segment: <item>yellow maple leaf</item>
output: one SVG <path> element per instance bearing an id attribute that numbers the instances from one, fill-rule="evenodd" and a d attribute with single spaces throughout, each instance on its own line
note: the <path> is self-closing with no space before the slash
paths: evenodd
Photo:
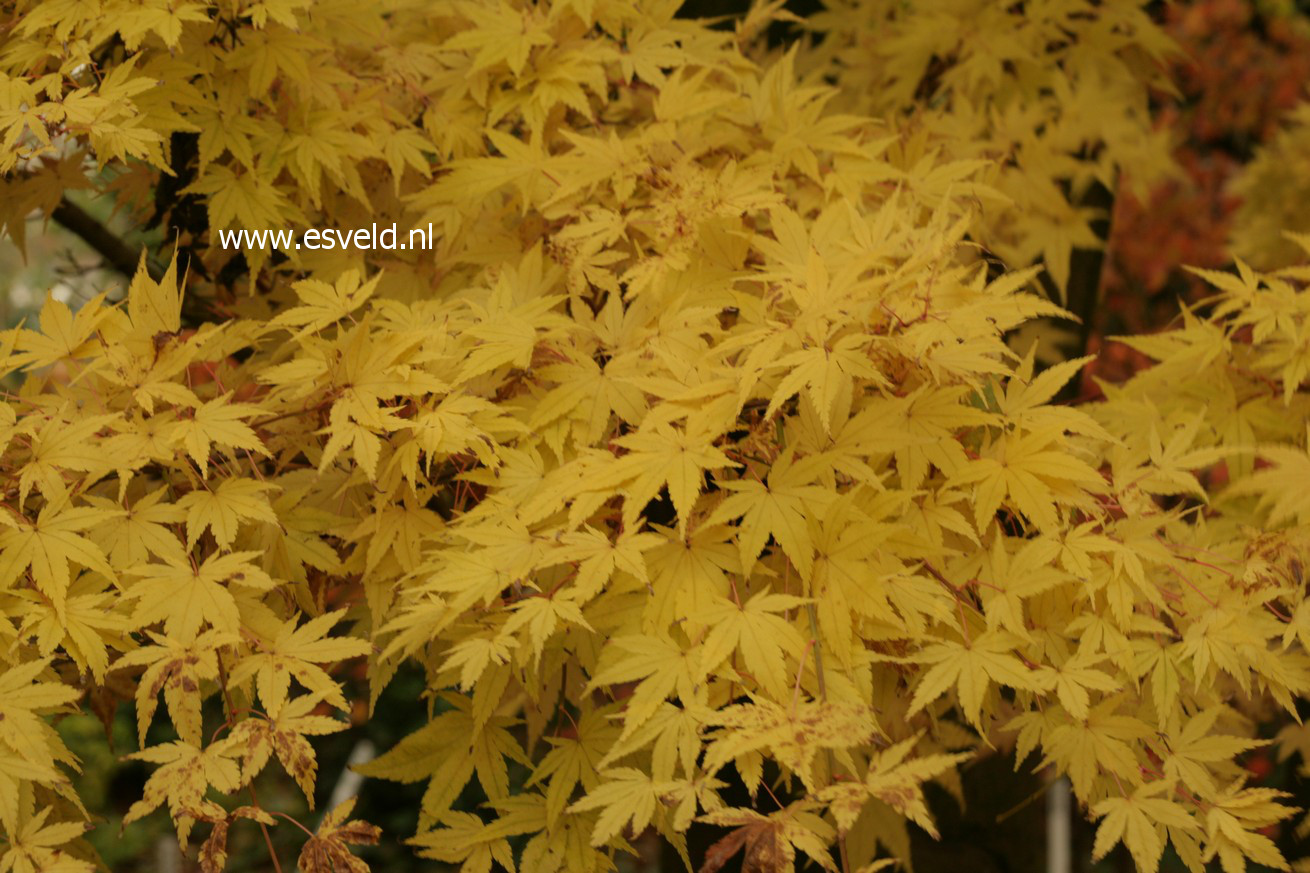
<path id="1" fill-rule="evenodd" d="M 202 682 L 216 680 L 219 675 L 217 651 L 220 646 L 233 644 L 237 639 L 229 634 L 210 629 L 188 641 L 147 632 L 154 644 L 141 647 L 118 658 L 112 667 L 114 671 L 145 665 L 146 669 L 138 681 L 135 695 L 138 742 L 143 748 L 157 705 L 158 694 L 162 691 L 173 724 L 182 740 L 198 746 L 202 739 Z"/>
<path id="2" fill-rule="evenodd" d="M 177 500 L 176 505 L 186 511 L 187 549 L 192 549 L 206 530 L 210 530 L 218 547 L 225 549 L 231 546 L 243 521 L 256 521 L 276 524 L 278 519 L 266 497 L 267 492 L 276 490 L 276 486 L 251 479 L 225 478 L 213 489 L 203 488 L 191 491 Z"/>
<path id="3" fill-rule="evenodd" d="M 11 873 L 92 873 L 96 868 L 94 864 L 64 851 L 62 847 L 80 837 L 91 827 L 85 822 L 54 822 L 46 824 L 54 808 L 46 806 L 25 820 L 20 827 L 8 831 L 9 845 L 7 851 L 0 858 L 0 870 Z"/>
<path id="4" fill-rule="evenodd" d="M 668 696 L 676 693 L 685 704 L 696 700 L 698 646 L 686 650 L 670 639 L 640 635 L 611 638 L 606 653 L 589 682 L 589 688 L 640 680 L 627 702 L 623 735 L 627 736 L 653 715 Z"/>
<path id="5" fill-rule="evenodd" d="M 868 772 L 863 782 L 839 782 L 822 789 L 816 797 L 827 803 L 837 821 L 839 833 L 849 833 L 870 798 L 877 799 L 917 824 L 937 840 L 940 836 L 929 814 L 922 788 L 924 783 L 971 757 L 969 753 L 931 755 L 909 758 L 909 754 L 919 742 L 920 737 L 916 736 L 902 741 L 874 755 L 869 764 Z"/>
<path id="6" fill-rule="evenodd" d="M 306 736 L 333 734 L 349 727 L 348 723 L 330 717 L 311 714 L 321 699 L 315 694 L 306 694 L 270 707 L 264 718 L 257 715 L 240 720 L 229 735 L 242 751 L 242 782 L 249 782 L 263 769 L 271 755 L 275 755 L 304 793 L 310 809 L 314 809 L 314 784 L 317 771 L 317 760 L 312 746 Z"/>
<path id="7" fill-rule="evenodd" d="M 201 626 L 206 623 L 217 630 L 236 635 L 242 628 L 236 600 L 228 586 L 236 586 L 265 592 L 279 584 L 250 561 L 259 554 L 255 552 L 237 552 L 227 554 L 214 553 L 199 565 L 189 561 L 140 565 L 129 572 L 139 579 L 129 587 L 124 596 L 136 601 L 131 620 L 139 627 L 163 621 L 165 635 L 184 641 L 196 640 Z"/>
<path id="8" fill-rule="evenodd" d="M 1181 804 L 1160 795 L 1167 790 L 1167 784 L 1160 781 L 1139 786 L 1129 797 L 1111 797 L 1095 805 L 1092 810 L 1094 816 L 1103 819 L 1097 830 L 1093 853 L 1094 861 L 1104 857 L 1114 845 L 1122 841 L 1131 853 L 1139 871 L 1156 873 L 1164 848 L 1164 835 L 1165 827 L 1193 830 L 1199 829 L 1197 823 Z"/>
<path id="9" fill-rule="evenodd" d="M 62 616 L 71 576 L 70 565 L 74 563 L 95 571 L 115 582 L 118 578 L 98 545 L 78 533 L 93 526 L 108 514 L 105 510 L 86 507 L 71 508 L 66 504 L 47 503 L 33 523 L 24 519 L 17 527 L 0 532 L 0 588 L 8 588 L 28 567 L 37 586 L 54 604 L 57 614 Z"/>
<path id="10" fill-rule="evenodd" d="M 203 748 L 184 741 L 176 741 L 150 747 L 125 757 L 160 765 L 147 780 L 142 799 L 134 803 L 123 817 L 125 825 L 144 817 L 162 804 L 166 804 L 177 828 L 179 839 L 184 841 L 194 822 L 191 810 L 217 811 L 221 815 L 221 808 L 203 798 L 210 787 L 224 793 L 233 792 L 240 783 L 240 771 L 237 759 L 239 748 L 226 737 Z"/>
<path id="11" fill-rule="evenodd" d="M 981 727 L 981 711 L 987 692 L 993 683 L 1029 690 L 1040 690 L 1048 686 L 1048 677 L 1027 668 L 1013 653 L 1016 640 L 1011 634 L 999 630 L 986 632 L 975 639 L 936 643 L 924 649 L 915 659 L 933 665 L 916 684 L 909 711 L 912 715 L 940 697 L 948 689 L 955 685 L 964 715 L 970 723 Z"/>
<path id="12" fill-rule="evenodd" d="M 294 283 L 292 287 L 301 301 L 301 305 L 286 309 L 269 323 L 275 327 L 298 327 L 292 338 L 297 340 L 349 316 L 374 294 L 382 277 L 380 273 L 361 284 L 359 272 L 352 270 L 344 272 L 333 285 L 311 278 Z"/>
<path id="13" fill-rule="evenodd" d="M 609 770 L 602 774 L 603 780 L 583 798 L 569 806 L 569 812 L 585 812 L 591 810 L 601 810 L 590 839 L 592 847 L 605 845 L 618 835 L 627 824 L 634 835 L 643 832 L 656 812 L 663 786 L 653 781 L 649 775 L 635 768 L 622 767 Z"/>
<path id="14" fill-rule="evenodd" d="M 804 599 L 788 595 L 760 592 L 741 605 L 717 597 L 705 615 L 698 617 L 711 627 L 703 643 L 701 667 L 702 675 L 710 673 L 735 652 L 741 652 L 744 669 L 765 690 L 779 701 L 787 698 L 789 684 L 785 669 L 785 654 L 799 659 L 805 643 L 790 621 L 777 614 L 791 610 L 804 603 Z"/>
<path id="15" fill-rule="evenodd" d="M 655 499 L 666 484 L 678 518 L 680 529 L 685 529 L 695 500 L 702 490 L 705 471 L 735 466 L 734 462 L 711 445 L 708 434 L 687 432 L 665 425 L 657 425 L 652 428 L 620 437 L 615 442 L 629 451 L 617 463 L 614 474 L 622 481 L 626 481 L 624 508 L 625 525 L 631 526 L 650 500 Z"/>
<path id="16" fill-rule="evenodd" d="M 743 567 L 748 568 L 754 563 L 769 537 L 773 536 L 804 578 L 809 578 L 813 565 L 814 545 L 807 518 L 821 513 L 837 495 L 815 482 L 820 466 L 811 459 L 796 460 L 791 451 L 786 451 L 773 465 L 765 482 L 744 479 L 724 482 L 721 487 L 733 492 L 711 515 L 709 524 L 740 517 L 738 533 Z"/>
<path id="17" fill-rule="evenodd" d="M 372 647 L 367 641 L 346 637 L 328 637 L 328 632 L 344 617 L 344 610 L 338 610 L 312 618 L 301 625 L 294 617 L 279 625 L 275 637 L 256 639 L 251 653 L 241 658 L 231 670 L 229 681 L 234 684 L 244 683 L 254 675 L 260 700 L 269 711 L 276 710 L 286 702 L 292 676 L 308 690 L 327 702 L 343 710 L 349 708 L 338 684 L 319 665 L 344 661 L 372 652 Z"/>
<path id="18" fill-rule="evenodd" d="M 244 449 L 265 456 L 270 455 L 260 438 L 243 420 L 259 414 L 259 407 L 230 401 L 230 393 L 204 403 L 192 411 L 190 415 L 175 422 L 165 430 L 165 438 L 182 444 L 200 469 L 202 476 L 207 476 L 211 443 L 234 449 Z"/>

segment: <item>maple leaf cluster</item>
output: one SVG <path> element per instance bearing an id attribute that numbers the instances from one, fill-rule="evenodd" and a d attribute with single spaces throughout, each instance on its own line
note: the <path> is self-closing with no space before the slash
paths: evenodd
<path id="1" fill-rule="evenodd" d="M 427 724 L 356 770 L 372 779 L 425 784 L 413 850 L 465 870 L 610 871 L 644 832 L 711 873 L 740 853 L 748 870 L 873 871 L 908 862 L 909 826 L 936 833 L 925 784 L 960 793 L 959 766 L 997 746 L 1068 776 L 1083 810 L 1099 821 L 1097 856 L 1123 842 L 1141 870 L 1155 870 L 1168 844 L 1191 870 L 1288 865 L 1264 830 L 1295 812 L 1279 793 L 1249 786 L 1238 757 L 1257 745 L 1259 706 L 1295 707 L 1310 690 L 1310 611 L 1301 559 L 1310 540 L 1310 269 L 1198 271 L 1215 296 L 1170 332 L 1126 340 L 1156 363 L 1086 405 L 1053 402 L 1085 357 L 1041 369 L 1006 338 L 1034 318 L 1066 315 L 1040 288 L 1084 237 L 1077 188 L 1156 151 L 1140 98 L 1168 44 L 1137 2 L 1022 4 L 902 16 L 900 3 L 853 5 L 889 48 L 870 72 L 821 84 L 842 40 L 840 4 L 813 22 L 833 40 L 770 54 L 757 37 L 781 3 L 759 4 L 731 30 L 677 17 L 675 0 L 134 3 L 16 2 L 0 41 L 0 154 L 6 227 L 82 185 L 100 186 L 125 209 L 178 221 L 172 263 L 156 277 L 143 262 L 121 302 L 45 303 L 37 323 L 0 332 L 0 374 L 23 377 L 0 403 L 0 659 L 0 870 L 93 870 L 71 755 L 50 721 L 128 686 L 149 778 L 124 823 L 166 810 L 183 845 L 202 827 L 201 867 L 223 870 L 230 828 L 290 824 L 246 789 L 276 765 L 314 802 L 318 738 L 348 728 L 343 664 L 366 664 L 370 707 L 406 663 L 426 676 Z M 433 251 L 225 252 L 211 238 L 221 228 L 372 223 L 436 227 Z M 298 856 L 305 873 L 368 869 L 353 849 L 381 839 L 348 800 L 325 816 Z M 973 143 L 976 120 L 1002 122 L 1013 148 Z M 692 823 L 728 829 L 703 857 L 690 856 Z M 904 52 L 928 75 L 900 78 Z"/>
<path id="2" fill-rule="evenodd" d="M 1153 124 L 1150 95 L 1157 89 L 1172 90 L 1167 64 L 1180 56 L 1178 43 L 1136 3 L 1107 3 L 1090 10 L 1085 3 L 1057 0 L 1017 4 L 965 3 L 902 3 L 891 0 L 826 0 L 823 11 L 806 20 L 805 27 L 823 36 L 801 67 L 811 78 L 837 81 L 841 91 L 835 102 L 843 109 L 902 119 L 902 128 L 919 136 L 926 147 L 971 157 L 987 167 L 981 176 L 1003 195 L 1010 208 L 983 199 L 976 212 L 971 237 L 1013 267 L 1041 261 L 1058 296 L 1066 292 L 1073 249 L 1097 249 L 1102 244 L 1092 225 L 1102 214 L 1087 197 L 1092 186 L 1127 187 L 1143 196 L 1150 186 L 1177 173 L 1170 150 L 1171 129 Z M 1131 167 L 1131 176 L 1120 183 L 1123 169 Z"/>

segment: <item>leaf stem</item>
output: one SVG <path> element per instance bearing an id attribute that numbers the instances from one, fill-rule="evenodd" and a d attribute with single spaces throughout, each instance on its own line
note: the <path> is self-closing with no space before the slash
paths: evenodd
<path id="1" fill-rule="evenodd" d="M 816 609 L 813 603 L 807 603 L 806 608 L 810 625 L 811 635 L 815 656 L 815 665 L 820 695 L 823 702 L 827 702 L 826 682 L 823 668 L 822 651 Z M 841 863 L 842 873 L 850 873 L 850 867 L 845 835 L 839 833 L 838 838 L 839 855 Z M 833 769 L 834 758 L 832 749 L 826 749 L 830 777 Z"/>
<path id="2" fill-rule="evenodd" d="M 806 661 L 809 653 L 816 643 L 815 639 L 812 637 L 807 643 L 799 662 L 796 677 L 791 704 L 791 712 L 794 717 L 801 688 L 801 683 Z"/>
<path id="3" fill-rule="evenodd" d="M 228 716 L 228 721 L 231 722 L 237 712 L 233 705 L 228 687 L 226 670 L 221 651 L 216 653 L 216 657 L 220 676 L 220 683 Z M 282 869 L 266 824 L 261 821 L 259 822 L 275 873 L 282 873 Z M 252 778 L 247 786 L 253 805 L 259 809 L 263 809 L 259 802 Z"/>
<path id="4" fill-rule="evenodd" d="M 301 823 L 293 817 L 286 813 L 278 811 L 265 810 L 272 815 L 281 817 L 289 821 L 311 838 L 315 838 L 315 834 L 309 830 Z"/>

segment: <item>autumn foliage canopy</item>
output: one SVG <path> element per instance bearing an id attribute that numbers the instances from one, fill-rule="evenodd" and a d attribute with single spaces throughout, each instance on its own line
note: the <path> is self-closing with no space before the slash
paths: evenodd
<path id="1" fill-rule="evenodd" d="M 878 871 L 909 860 L 909 827 L 935 833 L 924 785 L 960 792 L 960 767 L 996 751 L 1067 776 L 1102 856 L 1122 842 L 1141 871 L 1156 871 L 1167 846 L 1190 869 L 1291 868 L 1266 830 L 1297 812 L 1279 791 L 1250 785 L 1239 758 L 1261 744 L 1259 721 L 1309 695 L 1310 392 L 1310 237 L 1247 223 L 1246 249 L 1284 258 L 1199 273 L 1212 292 L 1163 332 L 1121 340 L 1154 362 L 1083 405 L 1064 402 L 1087 357 L 1054 358 L 1022 331 L 1034 319 L 1065 316 L 1074 253 L 1099 246 L 1093 190 L 1147 184 L 1177 171 L 1149 109 L 1175 47 L 1139 3 L 838 0 L 799 23 L 773 2 L 728 23 L 677 18 L 678 0 L 96 0 L 14 0 L 0 5 L 0 225 L 20 245 L 26 216 L 94 193 L 167 239 L 142 260 L 125 295 L 71 307 L 50 298 L 36 320 L 0 333 L 0 587 L 0 871 L 92 871 L 88 816 L 71 781 L 80 766 L 51 724 L 63 714 L 132 705 L 149 778 L 124 822 L 166 814 L 205 872 L 225 869 L 229 831 L 297 827 L 247 789 L 262 770 L 280 767 L 313 800 L 317 742 L 348 727 L 354 694 L 372 706 L 401 668 L 423 671 L 427 725 L 356 769 L 369 779 L 424 784 L 417 833 L 382 835 L 465 871 L 610 872 L 644 832 L 709 873 L 739 856 L 750 871 Z M 226 250 L 219 230 L 368 226 L 435 227 L 432 250 Z M 356 849 L 380 837 L 346 802 L 302 835 L 305 873 L 367 870 Z M 718 828 L 717 842 L 694 858 L 684 837 L 693 823 Z M 764 38 L 772 19 L 801 35 L 779 47 Z"/>

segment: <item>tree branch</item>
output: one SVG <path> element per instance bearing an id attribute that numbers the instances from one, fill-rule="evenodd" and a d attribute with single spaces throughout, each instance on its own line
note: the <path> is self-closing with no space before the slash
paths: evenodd
<path id="1" fill-rule="evenodd" d="M 80 207 L 63 197 L 50 216 L 63 227 L 78 237 L 101 256 L 110 267 L 130 278 L 135 275 L 143 250 L 135 249 L 113 233 Z M 151 278 L 157 282 L 165 272 L 147 255 L 146 268 Z"/>
<path id="2" fill-rule="evenodd" d="M 1087 353 L 1088 344 L 1094 327 L 1093 323 L 1100 300 L 1100 286 L 1109 238 L 1111 217 L 1114 204 L 1114 195 L 1109 189 L 1098 181 L 1092 183 L 1081 199 L 1080 206 L 1094 208 L 1102 214 L 1090 222 L 1091 229 L 1102 242 L 1102 247 L 1094 249 L 1075 249 L 1070 259 L 1070 275 L 1068 293 L 1069 308 L 1077 314 L 1081 321 L 1077 346 L 1071 357 L 1081 356 Z"/>
<path id="3" fill-rule="evenodd" d="M 1078 337 L 1065 350 L 1065 360 L 1086 355 L 1093 328 L 1093 323 L 1100 300 L 1100 284 L 1109 237 L 1111 216 L 1114 204 L 1114 193 L 1098 181 L 1094 181 L 1075 205 L 1079 207 L 1091 207 L 1101 214 L 1090 222 L 1091 229 L 1102 242 L 1101 247 L 1095 249 L 1075 248 L 1070 257 L 1068 285 L 1066 291 L 1066 308 L 1079 317 Z M 1052 401 L 1056 403 L 1068 403 L 1078 398 L 1082 385 L 1082 379 L 1079 375 L 1066 384 Z M 1040 278 L 1050 297 L 1058 302 L 1059 297 L 1048 273 L 1042 272 Z"/>

